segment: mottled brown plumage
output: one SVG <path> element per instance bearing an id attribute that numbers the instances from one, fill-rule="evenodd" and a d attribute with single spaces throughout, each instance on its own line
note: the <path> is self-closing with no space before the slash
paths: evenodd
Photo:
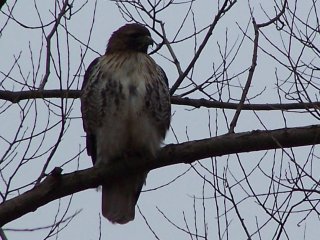
<path id="1" fill-rule="evenodd" d="M 171 110 L 167 78 L 164 72 L 147 53 L 148 46 L 153 42 L 148 29 L 139 24 L 127 24 L 113 33 L 108 43 L 105 55 L 95 59 L 89 66 L 85 74 L 82 88 L 81 107 L 84 128 L 86 135 L 87 152 L 92 158 L 93 164 L 109 164 L 115 161 L 119 164 L 126 161 L 134 161 L 140 158 L 144 160 L 154 159 L 169 127 Z M 116 183 L 110 184 L 104 183 L 102 187 L 102 214 L 112 222 L 122 224 L 134 219 L 135 211 L 135 206 L 147 173 L 142 173 L 131 176 L 124 176 Z"/>

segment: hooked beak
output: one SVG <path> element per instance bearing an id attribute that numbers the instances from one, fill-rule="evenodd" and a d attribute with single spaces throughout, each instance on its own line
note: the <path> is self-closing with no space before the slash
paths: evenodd
<path id="1" fill-rule="evenodd" d="M 149 47 L 149 45 L 153 46 L 154 42 L 154 41 L 151 36 L 146 36 L 145 38 L 145 42 Z"/>

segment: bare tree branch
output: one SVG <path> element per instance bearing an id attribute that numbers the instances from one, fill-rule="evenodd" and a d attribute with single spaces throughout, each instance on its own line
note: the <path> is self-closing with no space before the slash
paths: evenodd
<path id="1" fill-rule="evenodd" d="M 0 228 L 0 236 L 1 240 L 8 240 L 8 239 L 5 234 L 2 228 Z"/>
<path id="2" fill-rule="evenodd" d="M 210 38 L 214 30 L 222 16 L 237 2 L 233 1 L 225 0 L 224 3 L 221 8 L 218 12 L 208 30 L 203 40 L 195 54 L 193 58 L 184 72 L 179 77 L 173 85 L 171 89 L 170 90 L 170 94 L 173 95 L 180 85 L 184 79 L 189 73 L 195 64 L 202 52 Z"/>
<path id="3" fill-rule="evenodd" d="M 233 133 L 240 115 L 242 109 L 245 101 L 246 101 L 248 92 L 252 82 L 253 77 L 257 63 L 259 38 L 259 30 L 257 26 L 256 22 L 254 18 L 252 18 L 253 25 L 254 29 L 254 34 L 255 34 L 253 50 L 252 57 L 252 62 L 248 72 L 248 76 L 244 87 L 242 93 L 237 109 L 231 122 L 230 125 L 229 133 Z"/>
<path id="4" fill-rule="evenodd" d="M 312 145 L 320 143 L 320 125 L 314 125 L 310 126 L 297 128 L 287 128 L 268 131 L 256 131 L 224 135 L 217 137 L 191 141 L 179 144 L 170 144 L 163 148 L 159 154 L 157 161 L 133 161 L 126 165 L 98 166 L 66 174 L 60 175 L 61 170 L 57 168 L 44 181 L 37 185 L 32 189 L 14 198 L 0 204 L 0 226 L 20 217 L 54 200 L 70 195 L 70 194 L 99 186 L 104 181 L 113 181 L 122 176 L 130 174 L 137 173 L 137 170 L 142 172 L 170 165 L 182 163 L 191 163 L 198 160 L 210 157 L 219 156 L 236 153 L 258 151 L 263 150 Z"/>
<path id="5" fill-rule="evenodd" d="M 20 91 L 6 91 L 0 90 L 0 99 L 12 102 L 13 103 L 17 103 L 24 100 L 33 99 L 65 98 L 75 99 L 80 97 L 81 91 L 79 90 L 65 90 L 53 89 L 51 90 L 42 90 Z M 311 109 L 318 109 L 320 106 L 320 102 L 308 102 L 304 103 L 279 103 L 273 104 L 269 103 L 261 104 L 243 104 L 242 110 L 269 111 L 276 110 L 288 110 Z M 203 98 L 199 99 L 194 99 L 187 97 L 181 98 L 183 97 L 173 96 L 171 98 L 171 103 L 177 105 L 184 105 L 193 107 L 197 108 L 204 107 L 208 108 L 231 109 L 237 109 L 239 103 L 221 102 L 223 101 L 208 100 Z"/>
<path id="6" fill-rule="evenodd" d="M 260 104 L 243 104 L 242 109 L 243 110 L 267 111 L 278 110 L 289 110 L 308 109 L 319 108 L 320 104 L 320 102 L 314 102 L 312 103 L 286 103 L 288 104 L 283 103 L 269 104 L 270 103 Z M 171 97 L 171 102 L 176 105 L 184 105 L 191 106 L 197 108 L 204 107 L 208 108 L 231 109 L 237 109 L 238 103 L 234 103 L 218 101 L 203 99 L 205 98 L 198 99 L 194 99 L 186 97 L 184 98 L 173 96 Z"/>
<path id="7" fill-rule="evenodd" d="M 55 19 L 55 23 L 52 28 L 50 32 L 46 37 L 46 45 L 47 43 L 46 50 L 46 60 L 45 75 L 41 81 L 39 88 L 39 89 L 43 90 L 47 82 L 50 75 L 51 67 L 51 57 L 52 59 L 51 42 L 53 37 L 57 32 L 58 27 L 62 18 L 66 13 L 71 5 L 69 4 L 68 0 L 66 0 L 63 4 L 61 10 Z"/>

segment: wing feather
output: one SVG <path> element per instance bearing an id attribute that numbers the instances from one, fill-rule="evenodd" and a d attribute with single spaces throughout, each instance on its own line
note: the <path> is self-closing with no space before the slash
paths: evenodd
<path id="1" fill-rule="evenodd" d="M 156 73 L 150 75 L 150 81 L 147 81 L 146 86 L 146 94 L 145 99 L 146 107 L 147 111 L 154 120 L 155 124 L 157 128 L 160 133 L 160 136 L 164 139 L 167 131 L 170 127 L 171 113 L 171 107 L 169 90 L 168 85 L 168 80 L 164 71 L 160 66 L 156 65 L 155 64 L 156 68 L 152 71 Z"/>
<path id="2" fill-rule="evenodd" d="M 86 133 L 86 141 L 87 151 L 88 155 L 92 157 L 92 161 L 94 165 L 96 161 L 96 137 L 94 133 L 94 131 L 92 131 L 92 127 L 89 126 L 93 115 L 88 113 L 93 110 L 95 111 L 96 105 L 89 103 L 93 100 L 90 97 L 89 90 L 88 86 L 89 86 L 91 81 L 93 77 L 97 77 L 95 73 L 97 70 L 98 65 L 100 57 L 98 57 L 92 61 L 86 71 L 84 75 L 84 78 L 81 90 L 82 91 L 81 98 L 81 109 L 83 121 L 83 127 Z"/>

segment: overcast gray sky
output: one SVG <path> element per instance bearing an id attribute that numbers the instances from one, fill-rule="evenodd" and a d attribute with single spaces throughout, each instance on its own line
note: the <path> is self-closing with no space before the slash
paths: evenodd
<path id="1" fill-rule="evenodd" d="M 174 227 L 164 218 L 159 209 L 177 225 L 185 228 L 184 214 L 192 231 L 194 231 L 194 197 L 199 198 L 196 202 L 198 234 L 204 234 L 202 199 L 204 179 L 198 174 L 210 178 L 210 174 L 198 164 L 195 169 L 190 170 L 180 178 L 168 185 L 159 189 L 142 193 L 138 202 L 139 207 L 151 226 L 161 239 L 190 239 L 189 235 Z M 59 235 L 59 239 L 99 239 L 100 226 L 102 239 L 154 239 L 152 232 L 147 227 L 137 208 L 135 220 L 125 225 L 114 225 L 102 218 L 100 223 L 101 194 L 96 188 L 75 194 L 72 198 L 72 202 L 68 215 L 81 211 Z M 173 106 L 172 126 L 176 135 L 170 130 L 164 143 L 177 143 L 176 136 L 180 142 L 224 134 L 235 111 L 226 110 L 223 115 L 221 110 L 194 109 L 184 106 Z M 212 39 L 206 47 L 193 75 L 193 80 L 199 83 L 210 76 L 214 61 L 217 65 L 221 60 L 218 49 L 223 50 L 227 37 L 229 50 L 235 41 L 237 47 L 243 35 L 239 27 L 245 29 L 250 20 L 248 1 L 240 0 L 232 10 L 228 12 L 213 34 Z M 3 30 L 0 40 L 0 64 L 2 72 L 8 72 L 16 58 L 20 54 L 21 72 L 26 76 L 32 67 L 30 59 L 29 45 L 33 52 L 34 59 L 38 58 L 41 41 L 41 29 L 24 29 L 11 19 Z M 250 90 L 249 97 L 259 96 L 252 100 L 257 103 L 275 103 L 279 101 L 276 89 L 275 70 L 278 65 L 279 75 L 284 77 L 288 75 L 278 64 L 265 54 L 259 52 L 258 64 Z M 113 1 L 98 1 L 97 10 L 90 45 L 96 51 L 103 54 L 110 34 L 126 22 Z M 49 169 L 59 166 L 75 155 L 85 147 L 84 143 L 79 100 L 74 100 L 71 117 L 76 117 L 71 123 L 59 149 L 50 165 Z M 8 224 L 5 228 L 21 229 L 43 227 L 51 224 L 60 205 L 62 215 L 70 197 L 49 204 Z M 280 112 L 243 112 L 236 128 L 237 132 L 268 128 L 269 129 L 282 128 L 285 124 Z M 68 21 L 68 30 L 82 41 L 86 43 L 91 25 L 94 6 L 94 1 L 90 2 Z M 191 167 L 181 164 L 155 170 L 149 173 L 145 190 L 156 188 L 167 183 Z M 272 171 L 272 161 L 276 162 L 275 168 L 280 167 L 277 161 L 281 156 L 281 152 L 274 157 L 274 151 L 240 154 L 239 158 L 248 173 L 263 158 L 260 165 L 265 171 Z M 168 38 L 172 40 L 184 17 L 189 5 L 176 4 L 164 11 L 160 16 L 166 27 Z M 317 216 L 312 215 L 300 226 L 296 226 L 302 217 L 295 219 L 290 218 L 287 230 L 291 231 L 293 239 L 303 239 L 304 227 L 306 227 L 306 239 L 317 239 L 319 232 Z M 196 25 L 199 30 L 211 22 L 217 9 L 217 1 L 201 0 L 194 3 L 193 10 Z M 261 223 L 269 218 L 252 199 L 239 204 L 241 212 L 252 233 L 256 227 L 256 219 Z M 17 21 L 29 26 L 39 26 L 39 20 L 33 2 L 18 1 L 13 13 Z M 209 198 L 206 202 L 206 217 L 209 239 L 217 239 L 217 230 L 216 209 L 213 198 L 214 190 L 206 184 L 204 195 Z M 226 164 L 230 168 L 226 173 L 230 185 L 237 181 L 233 178 L 241 179 L 243 174 L 236 156 L 224 156 L 216 159 L 218 172 L 222 177 Z M 253 45 L 250 40 L 245 39 L 229 72 L 230 76 L 250 66 Z M 0 115 L 2 136 L 11 139 L 17 129 L 20 113 L 18 107 L 11 107 L 6 114 Z M 44 160 L 39 159 L 21 170 L 13 185 L 18 186 L 32 180 L 39 173 Z M 184 70 L 194 54 L 193 39 L 182 43 L 172 45 Z M 162 56 L 171 58 L 166 48 L 162 48 L 161 52 L 152 56 L 167 73 L 171 86 L 177 78 L 178 74 L 173 64 Z M 267 19 L 259 5 L 270 15 L 274 14 L 273 1 L 254 1 L 252 8 L 257 21 L 261 22 Z M 287 126 L 302 126 L 318 122 L 308 114 L 286 113 Z M 229 216 L 230 231 L 229 239 L 245 239 L 245 234 L 235 214 L 232 210 Z M 48 229 L 29 232 L 7 231 L 8 239 L 43 239 Z M 70 48 L 71 76 L 79 64 L 82 45 L 70 37 Z M 64 173 L 76 170 L 78 165 L 80 169 L 91 167 L 91 160 L 84 151 L 79 158 L 63 167 Z M 44 24 L 52 20 L 51 12 L 54 8 L 54 1 L 38 1 L 37 5 Z M 264 193 L 268 187 L 269 181 L 260 171 L 255 171 L 251 178 L 254 187 Z M 39 99 L 38 112 L 39 129 L 45 125 L 48 118 L 45 102 Z M 294 150 L 295 157 L 303 161 L 308 157 L 310 146 Z M 182 38 L 192 31 L 192 17 L 189 17 L 178 38 Z M 19 90 L 21 86 L 13 81 L 5 80 L 0 89 Z M 264 239 L 271 239 L 276 223 L 271 223 L 263 229 Z M 230 92 L 233 96 L 223 96 L 223 100 L 239 99 L 242 89 L 234 87 Z M 265 30 L 277 44 L 281 41 L 278 32 L 272 28 Z M 247 71 L 234 79 L 233 85 L 244 85 L 247 75 Z M 48 135 L 46 139 L 48 146 L 56 140 L 59 127 Z M 57 79 L 51 77 L 45 89 L 54 89 L 59 88 Z M 246 195 L 239 185 L 234 190 L 238 201 L 242 200 Z M 87 66 L 98 55 L 89 50 L 84 61 Z M 22 79 L 18 68 L 11 74 L 17 79 Z M 212 168 L 210 159 L 201 161 L 208 169 Z M 85 1 L 74 1 L 74 9 L 78 9 Z M 7 18 L 2 12 L 0 16 L 1 28 Z M 24 125 L 33 126 L 34 118 L 30 117 Z M 307 5 L 300 5 L 300 12 L 309 10 Z M 51 123 L 58 120 L 51 111 Z M 253 28 L 250 24 L 248 33 L 252 37 Z M 192 97 L 205 97 L 196 92 Z M 155 40 L 159 43 L 159 37 L 152 33 Z M 64 51 L 63 40 L 58 45 Z M 292 54 L 299 54 L 300 49 L 295 49 Z M 9 13 L 4 6 L 3 12 Z M 7 1 L 11 7 L 13 1 Z M 32 82 L 32 75 L 28 81 Z"/>

